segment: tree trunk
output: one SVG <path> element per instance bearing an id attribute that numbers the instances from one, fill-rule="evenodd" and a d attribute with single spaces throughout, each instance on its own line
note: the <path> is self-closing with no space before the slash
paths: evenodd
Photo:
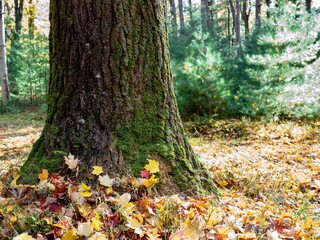
<path id="1" fill-rule="evenodd" d="M 188 0 L 189 6 L 189 12 L 190 18 L 192 21 L 193 15 L 193 9 L 192 4 L 192 0 Z"/>
<path id="2" fill-rule="evenodd" d="M 184 17 L 183 8 L 183 0 L 179 0 L 178 2 L 179 12 L 180 28 L 180 30 L 182 33 L 185 27 Z"/>
<path id="3" fill-rule="evenodd" d="M 233 0 L 229 0 L 229 4 L 232 17 L 232 36 L 234 36 L 236 25 L 236 14 L 233 2 Z M 232 45 L 234 42 L 232 37 L 232 39 Z"/>
<path id="4" fill-rule="evenodd" d="M 1 15 L 0 32 L 0 78 L 2 90 L 2 104 L 5 105 L 8 103 L 10 94 L 9 93 L 9 86 L 8 82 L 7 65 L 6 57 L 5 38 L 5 32 L 4 13 L 4 0 L 0 0 L 0 11 Z"/>
<path id="5" fill-rule="evenodd" d="M 208 0 L 201 0 L 201 11 L 202 25 L 203 29 L 208 30 L 211 28 L 211 20 L 209 8 L 209 4 Z"/>
<path id="6" fill-rule="evenodd" d="M 39 140 L 35 143 L 28 159 L 22 168 L 21 182 L 34 182 L 43 167 L 51 172 L 61 170 L 63 163 L 63 156 L 70 152 L 81 160 L 79 179 L 86 178 L 95 165 L 102 166 L 110 176 L 123 175 L 131 173 L 137 176 L 149 158 L 160 161 L 160 193 L 172 193 L 189 190 L 196 191 L 207 184 L 207 188 L 212 186 L 201 164 L 195 159 L 184 132 L 178 112 L 171 76 L 167 33 L 165 21 L 165 0 L 111 0 L 82 1 L 78 0 L 57 0 L 50 3 L 50 73 L 48 109 L 45 127 Z"/>
<path id="7" fill-rule="evenodd" d="M 34 2 L 32 1 L 34 0 L 28 0 L 28 25 L 29 35 L 32 39 L 34 35 L 34 31 L 35 25 L 34 27 L 34 22 L 36 15 L 36 6 Z"/>
<path id="8" fill-rule="evenodd" d="M 240 56 L 241 52 L 241 41 L 240 18 L 241 11 L 240 0 L 236 0 L 236 17 L 235 15 L 236 19 L 235 23 L 236 39 L 237 55 Z"/>
<path id="9" fill-rule="evenodd" d="M 247 12 L 248 5 L 247 4 L 247 0 L 244 0 L 243 3 L 242 18 L 244 22 L 245 30 L 245 37 L 248 38 L 250 29 L 249 28 L 249 24 L 250 12 L 251 14 L 250 7 Z"/>
<path id="10" fill-rule="evenodd" d="M 177 18 L 176 9 L 175 0 L 170 0 L 171 12 L 172 19 L 172 23 L 174 30 L 173 28 L 174 32 L 174 36 L 177 37 L 178 37 L 178 35 L 177 28 L 178 30 Z"/>
<path id="11" fill-rule="evenodd" d="M 16 34 L 17 34 L 16 38 L 19 38 L 20 30 L 21 32 L 22 22 L 23 12 L 24 0 L 14 0 L 15 16 L 15 26 Z"/>
<path id="12" fill-rule="evenodd" d="M 256 0 L 256 26 L 259 28 L 261 24 L 261 0 Z"/>
<path id="13" fill-rule="evenodd" d="M 306 8 L 307 12 L 311 13 L 311 10 L 312 0 L 306 0 Z"/>

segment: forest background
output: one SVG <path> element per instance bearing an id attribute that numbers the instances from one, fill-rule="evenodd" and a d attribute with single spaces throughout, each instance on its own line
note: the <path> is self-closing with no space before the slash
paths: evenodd
<path id="1" fill-rule="evenodd" d="M 232 1 L 184 1 L 180 0 L 167 2 L 168 25 L 170 41 L 171 62 L 176 94 L 180 111 L 183 117 L 200 116 L 238 117 L 247 116 L 252 118 L 263 117 L 269 119 L 285 119 L 315 118 L 319 115 L 320 89 L 319 73 L 320 37 L 319 13 L 317 1 L 262 1 L 258 0 Z M 44 109 L 49 77 L 48 35 L 49 24 L 48 20 L 49 10 L 48 1 L 16 1 L 5 1 L 6 46 L 8 58 L 8 72 L 11 100 L 7 106 L 2 106 L 0 111 L 17 111 L 22 105 L 40 105 Z"/>

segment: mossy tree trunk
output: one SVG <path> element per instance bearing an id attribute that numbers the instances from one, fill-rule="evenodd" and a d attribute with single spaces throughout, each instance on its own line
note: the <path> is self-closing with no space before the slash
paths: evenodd
<path id="1" fill-rule="evenodd" d="M 59 171 L 63 166 L 63 156 L 70 152 L 81 160 L 79 178 L 85 178 L 94 165 L 103 166 L 105 171 L 112 176 L 131 173 L 137 176 L 149 158 L 160 161 L 160 189 L 163 194 L 189 190 L 196 191 L 204 187 L 208 188 L 213 187 L 201 165 L 195 158 L 186 138 L 177 109 L 170 70 L 167 32 L 165 21 L 165 0 L 97 0 L 91 1 L 69 0 L 53 0 L 50 6 L 50 20 L 51 24 L 50 41 L 50 74 L 48 111 L 45 127 L 39 140 L 35 143 L 28 159 L 22 168 L 21 182 L 35 182 L 41 169 L 47 169 L 51 172 Z"/>

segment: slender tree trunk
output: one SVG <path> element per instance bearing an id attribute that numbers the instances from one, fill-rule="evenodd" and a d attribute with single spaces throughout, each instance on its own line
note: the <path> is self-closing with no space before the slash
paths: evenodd
<path id="1" fill-rule="evenodd" d="M 232 36 L 234 36 L 234 35 L 236 28 L 236 14 L 234 6 L 233 0 L 229 0 L 229 4 L 232 17 Z M 233 37 L 232 39 L 232 46 L 234 42 L 233 41 Z"/>
<path id="2" fill-rule="evenodd" d="M 35 29 L 34 22 L 36 15 L 36 6 L 34 2 L 32 1 L 34 0 L 28 0 L 28 12 L 27 10 L 28 16 L 28 27 L 29 35 L 32 39 L 34 35 L 34 31 Z"/>
<path id="3" fill-rule="evenodd" d="M 270 14 L 269 9 L 271 4 L 271 0 L 266 0 L 267 10 L 267 18 L 270 18 Z"/>
<path id="4" fill-rule="evenodd" d="M 312 0 L 306 0 L 306 8 L 307 12 L 311 13 Z"/>
<path id="5" fill-rule="evenodd" d="M 200 178 L 200 173 L 205 174 L 201 165 L 195 158 L 186 138 L 177 108 L 170 69 L 170 64 L 165 16 L 165 0 L 99 0 L 93 1 L 71 0 L 55 0 L 50 3 L 50 72 L 48 112 L 45 127 L 39 140 L 35 143 L 28 159 L 22 168 L 21 182 L 32 182 L 36 180 L 38 172 L 45 168 L 52 172 L 60 171 L 63 164 L 63 155 L 70 152 L 81 160 L 78 178 L 85 178 L 92 170 L 91 166 L 100 165 L 112 177 L 130 172 L 137 176 L 148 159 L 155 159 L 160 162 L 160 193 L 171 193 L 188 190 L 195 191 L 200 188 L 213 186 L 206 174 Z"/>
<path id="6" fill-rule="evenodd" d="M 229 46 L 230 48 L 232 43 L 231 40 L 231 31 L 230 27 L 231 29 L 230 18 L 230 9 L 231 8 L 227 7 L 228 16 L 227 17 L 227 24 L 228 38 Z"/>
<path id="7" fill-rule="evenodd" d="M 22 25 L 23 10 L 24 4 L 24 0 L 14 0 L 15 14 L 15 28 L 17 36 L 18 39 Z"/>
<path id="8" fill-rule="evenodd" d="M 235 23 L 236 37 L 237 54 L 239 57 L 241 53 L 241 36 L 240 21 L 241 9 L 240 0 L 236 0 L 236 19 Z"/>
<path id="9" fill-rule="evenodd" d="M 183 6 L 183 0 L 179 0 L 178 2 L 179 12 L 180 28 L 180 30 L 182 33 L 185 27 L 184 17 Z"/>
<path id="10" fill-rule="evenodd" d="M 247 0 L 244 0 L 243 3 L 242 8 L 243 6 L 242 14 L 242 18 L 244 23 L 245 29 L 245 37 L 248 38 L 250 29 L 249 28 L 249 24 L 250 12 L 251 14 L 250 7 L 248 10 Z"/>
<path id="11" fill-rule="evenodd" d="M 259 28 L 261 24 L 261 0 L 256 0 L 256 26 Z"/>
<path id="12" fill-rule="evenodd" d="M 201 0 L 201 9 L 202 25 L 203 29 L 207 30 L 211 28 L 211 23 L 212 25 L 211 18 L 209 9 L 209 5 L 208 0 Z"/>
<path id="13" fill-rule="evenodd" d="M 0 32 L 0 78 L 2 90 L 2 104 L 5 105 L 8 103 L 10 94 L 9 93 L 9 86 L 8 82 L 7 65 L 6 57 L 5 38 L 5 32 L 4 13 L 4 0 L 0 0 L 0 11 L 1 15 Z"/>
<path id="14" fill-rule="evenodd" d="M 172 19 L 172 23 L 174 30 L 174 36 L 177 37 L 178 37 L 178 31 L 177 33 L 178 28 L 177 19 L 176 9 L 175 0 L 170 0 L 171 12 Z"/>
<path id="15" fill-rule="evenodd" d="M 193 17 L 193 11 L 192 0 L 188 0 L 189 6 L 189 12 L 190 18 L 192 21 Z"/>
<path id="16" fill-rule="evenodd" d="M 229 0 L 229 3 L 233 19 L 233 25 L 235 32 L 236 37 L 235 44 L 237 48 L 237 55 L 239 56 L 241 53 L 241 40 L 240 23 L 240 17 L 241 11 L 240 0 L 236 0 L 236 9 L 234 6 L 233 0 Z"/>

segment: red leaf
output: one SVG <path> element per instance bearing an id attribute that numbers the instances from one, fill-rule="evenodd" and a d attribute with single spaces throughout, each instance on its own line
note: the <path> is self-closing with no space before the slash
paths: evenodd
<path id="1" fill-rule="evenodd" d="M 150 175 L 150 172 L 146 170 L 142 170 L 140 173 L 141 178 L 149 179 Z"/>

